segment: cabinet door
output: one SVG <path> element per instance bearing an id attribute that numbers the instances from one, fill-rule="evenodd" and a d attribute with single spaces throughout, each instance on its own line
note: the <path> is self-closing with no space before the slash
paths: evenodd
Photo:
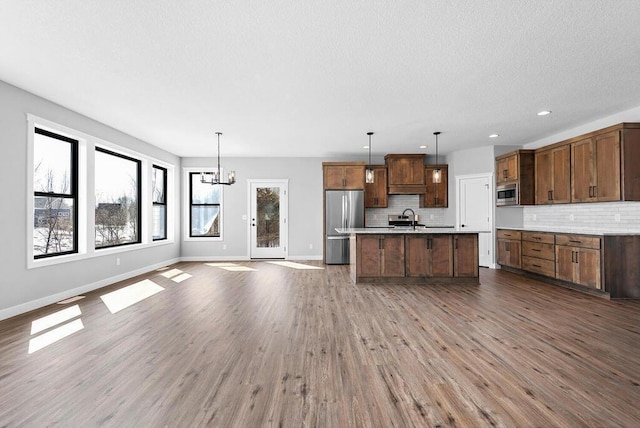
<path id="1" fill-rule="evenodd" d="M 508 266 L 510 261 L 509 248 L 509 240 L 499 239 L 497 241 L 497 263 L 504 266 Z"/>
<path id="2" fill-rule="evenodd" d="M 617 131 L 595 137 L 596 153 L 596 176 L 594 196 L 599 201 L 619 201 L 621 198 L 621 187 L 620 183 L 621 175 L 620 141 L 619 132 Z"/>
<path id="3" fill-rule="evenodd" d="M 577 251 L 576 260 L 576 273 L 575 282 L 582 285 L 594 288 L 601 289 L 600 250 L 582 248 Z"/>
<path id="4" fill-rule="evenodd" d="M 518 180 L 519 176 L 518 165 L 518 154 L 513 154 L 515 155 L 510 156 L 505 159 L 506 167 L 507 170 L 506 181 L 514 181 Z"/>
<path id="5" fill-rule="evenodd" d="M 520 269 L 521 267 L 521 243 L 520 241 L 504 239 L 498 239 L 498 248 L 497 261 L 499 265 L 508 266 Z"/>
<path id="6" fill-rule="evenodd" d="M 478 277 L 479 262 L 478 257 L 478 242 L 477 235 L 472 235 L 461 234 L 457 235 L 454 235 L 454 277 Z"/>
<path id="7" fill-rule="evenodd" d="M 453 239 L 452 235 L 431 235 L 430 240 L 428 244 L 431 255 L 431 276 L 436 277 L 452 277 L 454 272 L 453 269 L 454 262 L 453 255 Z"/>
<path id="8" fill-rule="evenodd" d="M 421 207 L 431 208 L 440 207 L 448 207 L 448 166 L 446 165 L 438 166 L 441 170 L 441 183 L 433 183 L 433 171 L 436 167 L 432 165 L 425 167 L 425 174 L 426 192 L 424 196 L 421 196 Z"/>
<path id="9" fill-rule="evenodd" d="M 561 147 L 556 148 L 551 151 L 552 165 L 552 173 L 551 177 L 552 187 L 551 186 L 552 193 L 551 195 L 553 203 L 567 203 L 571 202 L 571 173 L 570 150 L 570 145 L 566 145 Z"/>
<path id="10" fill-rule="evenodd" d="M 324 189 L 344 189 L 344 166 L 326 165 L 324 167 Z"/>
<path id="11" fill-rule="evenodd" d="M 406 275 L 409 277 L 426 277 L 430 275 L 431 255 L 428 250 L 428 242 L 427 235 L 405 235 L 405 247 L 406 251 L 405 255 L 406 265 Z"/>
<path id="12" fill-rule="evenodd" d="M 508 175 L 507 162 L 505 158 L 501 158 L 503 159 L 498 159 L 496 162 L 496 180 L 497 184 L 500 184 L 505 182 L 509 179 L 507 179 Z"/>
<path id="13" fill-rule="evenodd" d="M 417 157 L 397 157 L 387 159 L 388 175 L 388 180 L 389 186 L 400 185 L 424 185 L 424 157 L 421 158 Z"/>
<path id="14" fill-rule="evenodd" d="M 386 167 L 373 167 L 374 175 L 374 183 L 365 183 L 365 208 L 374 208 L 387 207 L 388 203 L 387 194 L 387 172 Z"/>
<path id="15" fill-rule="evenodd" d="M 571 183 L 572 191 L 571 202 L 588 202 L 594 199 L 594 193 L 593 189 L 595 184 L 595 149 L 593 141 L 590 137 L 571 144 Z"/>
<path id="16" fill-rule="evenodd" d="M 535 152 L 535 205 L 548 204 L 552 204 L 552 192 L 553 188 L 552 181 L 552 158 L 550 150 Z"/>
<path id="17" fill-rule="evenodd" d="M 567 281 L 574 282 L 575 272 L 575 248 L 566 246 L 556 246 L 556 278 Z"/>
<path id="18" fill-rule="evenodd" d="M 344 167 L 344 188 L 350 190 L 359 190 L 364 189 L 365 179 L 365 167 L 360 165 L 348 165 Z"/>
<path id="19" fill-rule="evenodd" d="M 359 255 L 357 269 L 358 276 L 379 276 L 381 271 L 381 235 L 357 235 L 357 254 Z"/>
<path id="20" fill-rule="evenodd" d="M 404 236 L 382 235 L 381 243 L 382 249 L 382 269 L 380 275 L 384 277 L 405 277 L 405 271 L 404 242 Z"/>

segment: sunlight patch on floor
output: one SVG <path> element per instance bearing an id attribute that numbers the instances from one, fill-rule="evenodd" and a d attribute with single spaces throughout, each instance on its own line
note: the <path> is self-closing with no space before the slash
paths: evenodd
<path id="1" fill-rule="evenodd" d="M 33 335 L 59 324 L 81 315 L 82 313 L 78 305 L 74 305 L 74 306 L 64 309 L 38 319 L 33 321 L 31 329 L 31 335 Z"/>
<path id="2" fill-rule="evenodd" d="M 114 314 L 147 298 L 165 289 L 152 281 L 147 279 L 101 296 L 102 300 L 112 314 Z"/>
<path id="3" fill-rule="evenodd" d="M 161 276 L 165 277 L 166 278 L 173 278 L 173 277 L 183 273 L 184 272 L 178 269 L 171 269 L 161 274 Z"/>
<path id="4" fill-rule="evenodd" d="M 193 276 L 187 273 L 182 273 L 172 278 L 172 281 L 179 283 L 183 281 L 192 277 Z"/>
<path id="5" fill-rule="evenodd" d="M 223 262 L 219 262 L 221 263 L 206 263 L 206 265 L 223 269 L 229 271 L 257 271 L 257 269 L 252 268 L 245 266 L 240 265 L 233 263 Z"/>
<path id="6" fill-rule="evenodd" d="M 275 264 L 281 266 L 295 269 L 306 270 L 321 270 L 325 268 L 309 265 L 298 263 L 287 261 L 270 261 L 266 263 L 268 263 Z"/>
<path id="7" fill-rule="evenodd" d="M 45 333 L 30 340 L 28 353 L 30 354 L 39 350 L 64 338 L 78 331 L 82 330 L 84 326 L 81 319 L 77 319 Z"/>

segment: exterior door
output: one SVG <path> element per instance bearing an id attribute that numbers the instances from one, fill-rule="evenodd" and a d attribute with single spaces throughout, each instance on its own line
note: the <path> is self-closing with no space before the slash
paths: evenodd
<path id="1" fill-rule="evenodd" d="M 486 233 L 480 233 L 478 237 L 478 246 L 479 266 L 494 267 L 494 255 L 493 218 L 493 178 L 491 174 L 480 174 L 476 175 L 460 176 L 456 177 L 458 202 L 457 205 L 457 224 L 459 228 L 482 231 L 486 231 Z"/>
<path id="2" fill-rule="evenodd" d="M 261 258 L 278 259 L 287 258 L 288 234 L 288 180 L 249 180 L 250 196 L 250 258 L 255 259 Z"/>

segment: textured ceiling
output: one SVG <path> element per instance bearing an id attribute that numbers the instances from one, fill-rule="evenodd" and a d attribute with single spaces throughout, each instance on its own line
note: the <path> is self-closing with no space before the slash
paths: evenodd
<path id="1" fill-rule="evenodd" d="M 181 156 L 215 156 L 215 131 L 223 131 L 222 156 L 366 156 L 367 131 L 373 131 L 373 154 L 419 152 L 422 143 L 433 153 L 433 131 L 443 131 L 439 141 L 441 153 L 490 144 L 525 144 L 566 129 L 640 105 L 640 2 L 634 0 L 477 1 L 277 0 L 273 1 L 43 0 L 0 0 L 0 79 L 27 90 Z M 551 109 L 554 114 L 538 118 L 536 111 Z M 488 139 L 490 133 L 500 133 L 500 138 Z"/>

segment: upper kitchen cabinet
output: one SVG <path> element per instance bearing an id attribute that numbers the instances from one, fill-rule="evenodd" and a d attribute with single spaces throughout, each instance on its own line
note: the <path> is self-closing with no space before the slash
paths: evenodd
<path id="1" fill-rule="evenodd" d="M 373 165 L 369 167 L 372 168 L 374 172 L 374 183 L 365 183 L 365 208 L 383 208 L 388 206 L 387 185 L 387 168 L 383 165 Z"/>
<path id="2" fill-rule="evenodd" d="M 385 156 L 385 163 L 387 167 L 388 175 L 388 194 L 423 194 L 426 192 L 425 183 L 425 174 L 424 170 L 425 154 L 389 154 Z"/>
<path id="3" fill-rule="evenodd" d="M 570 169 L 571 165 L 570 158 L 571 148 L 569 144 L 561 144 L 563 145 L 540 149 L 535 151 L 535 204 L 548 204 L 567 203 L 571 202 L 571 178 Z"/>
<path id="4" fill-rule="evenodd" d="M 363 190 L 365 187 L 365 162 L 323 162 L 323 175 L 324 189 L 339 190 Z"/>
<path id="5" fill-rule="evenodd" d="M 427 165 L 425 168 L 425 177 L 426 191 L 424 195 L 420 195 L 420 208 L 444 208 L 448 207 L 448 165 L 440 164 L 442 165 Z M 441 179 L 440 183 L 433 183 L 433 171 L 437 168 L 441 169 Z"/>
<path id="6" fill-rule="evenodd" d="M 626 201 L 640 201 L 640 135 L 640 124 L 624 123 L 575 138 L 571 142 L 571 201 L 575 203 L 580 202 Z"/>
<path id="7" fill-rule="evenodd" d="M 521 149 L 496 157 L 496 186 L 499 188 L 505 185 L 515 185 L 517 198 L 516 205 L 530 205 L 534 204 L 534 185 L 534 150 L 527 150 Z"/>

